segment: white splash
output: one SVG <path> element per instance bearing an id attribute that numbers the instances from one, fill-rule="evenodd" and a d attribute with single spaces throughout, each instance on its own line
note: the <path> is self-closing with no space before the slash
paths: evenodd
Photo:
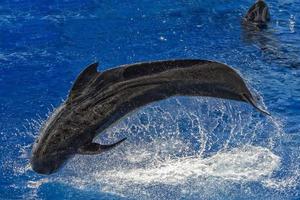
<path id="1" fill-rule="evenodd" d="M 107 182 L 130 182 L 136 184 L 149 184 L 158 183 L 174 185 L 183 184 L 189 180 L 206 177 L 215 177 L 235 181 L 257 181 L 265 177 L 269 177 L 280 165 L 280 158 L 267 149 L 262 147 L 246 146 L 247 147 L 233 149 L 227 152 L 220 152 L 208 158 L 194 157 L 188 157 L 176 159 L 171 159 L 165 162 L 161 163 L 157 166 L 148 168 L 137 168 L 126 170 L 112 170 L 96 173 L 92 176 L 96 179 L 107 179 Z"/>
<path id="2" fill-rule="evenodd" d="M 282 129 L 276 118 L 259 118 L 249 111 L 250 107 L 244 106 L 244 104 L 233 106 L 228 102 L 209 99 L 194 99 L 176 98 L 165 103 L 162 108 L 161 104 L 152 105 L 140 111 L 117 124 L 97 139 L 102 143 L 113 141 L 119 138 L 128 137 L 127 141 L 114 150 L 98 156 L 77 156 L 68 162 L 66 166 L 59 173 L 45 181 L 28 183 L 28 188 L 41 187 L 44 183 L 53 184 L 63 184 L 86 192 L 90 190 L 94 192 L 113 194 L 135 199 L 174 199 L 184 197 L 192 197 L 196 199 L 200 194 L 203 200 L 208 198 L 217 199 L 222 199 L 225 193 L 233 192 L 242 195 L 248 194 L 251 198 L 251 185 L 278 190 L 289 188 L 294 186 L 297 180 L 293 181 L 290 176 L 280 180 L 275 176 L 281 169 L 281 154 L 275 147 L 283 136 Z"/>
<path id="3" fill-rule="evenodd" d="M 46 183 L 49 182 L 49 179 L 45 178 L 43 179 L 42 179 L 35 181 L 28 181 L 27 183 L 27 187 L 30 188 L 36 189 L 40 187 L 41 185 Z"/>
<path id="4" fill-rule="evenodd" d="M 85 159 L 84 170 L 81 162 L 77 160 L 73 163 L 74 167 L 72 169 L 71 176 L 66 176 L 53 178 L 50 182 L 55 182 L 63 184 L 69 184 L 73 187 L 85 191 L 91 190 L 136 199 L 161 199 L 162 196 L 167 199 L 174 199 L 174 194 L 176 198 L 194 195 L 201 195 L 204 199 L 210 197 L 215 194 L 220 194 L 220 190 L 228 192 L 234 190 L 234 184 L 241 185 L 254 182 L 259 183 L 266 183 L 265 186 L 269 186 L 272 181 L 272 174 L 280 168 L 280 157 L 276 155 L 266 148 L 257 146 L 246 145 L 242 147 L 236 148 L 226 151 L 220 151 L 215 154 L 205 158 L 198 156 L 192 156 L 177 158 L 170 158 L 164 161 L 156 162 L 152 160 L 154 156 L 152 150 L 141 149 L 141 155 L 133 154 L 134 162 L 141 161 L 145 161 L 145 158 L 150 159 L 149 165 L 141 166 L 137 165 L 129 166 L 113 166 L 96 170 L 90 170 L 89 166 L 93 163 L 93 167 L 102 164 L 106 165 L 108 164 L 93 160 L 89 162 Z M 125 161 L 128 157 L 127 152 L 123 158 Z M 159 194 L 155 191 L 159 188 L 162 190 Z M 130 157 L 129 163 L 133 160 Z"/>

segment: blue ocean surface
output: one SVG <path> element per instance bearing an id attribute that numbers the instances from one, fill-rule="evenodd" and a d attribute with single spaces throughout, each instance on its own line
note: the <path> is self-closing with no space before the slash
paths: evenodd
<path id="1" fill-rule="evenodd" d="M 1 0 L 0 7 L 0 199 L 198 199 L 300 199 L 300 5 L 300 0 L 267 0 L 271 13 L 271 21 L 267 29 L 260 31 L 248 31 L 241 24 L 241 19 L 254 0 L 239 1 L 235 0 L 162 0 L 158 1 L 142 0 L 121 1 L 117 0 L 60 0 L 50 1 L 28 0 Z M 260 105 L 266 107 L 272 116 L 262 115 L 246 103 L 201 97 L 177 97 L 152 104 L 127 117 L 98 137 L 97 141 L 108 143 L 126 136 L 128 140 L 113 150 L 98 156 L 76 156 L 71 160 L 57 173 L 47 176 L 32 172 L 29 162 L 33 142 L 38 135 L 40 127 L 56 108 L 65 100 L 72 85 L 78 74 L 89 64 L 96 61 L 100 62 L 99 71 L 107 70 L 122 64 L 178 58 L 192 58 L 214 60 L 225 63 L 238 70 L 256 96 L 260 98 Z"/>

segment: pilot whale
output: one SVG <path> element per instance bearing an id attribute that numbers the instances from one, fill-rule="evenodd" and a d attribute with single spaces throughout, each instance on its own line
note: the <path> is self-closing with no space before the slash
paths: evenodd
<path id="1" fill-rule="evenodd" d="M 250 8 L 246 14 L 243 19 L 243 24 L 245 25 L 249 25 L 253 27 L 259 28 L 263 28 L 267 27 L 267 24 L 270 20 L 270 16 L 269 9 L 267 5 L 264 0 L 257 0 Z"/>
<path id="2" fill-rule="evenodd" d="M 224 64 L 212 61 L 196 60 L 172 60 L 140 63 L 121 66 L 102 72 L 97 71 L 98 63 L 90 64 L 86 69 L 82 71 L 73 85 L 66 100 L 49 118 L 40 130 L 40 134 L 34 143 L 30 162 L 33 170 L 38 173 L 43 174 L 50 174 L 55 172 L 63 166 L 67 160 L 76 154 L 89 155 L 95 155 L 110 150 L 123 142 L 126 138 L 111 144 L 104 145 L 93 142 L 95 137 L 126 115 L 131 113 L 141 107 L 153 102 L 165 99 L 176 95 L 189 96 L 204 96 L 235 100 L 249 103 L 263 113 L 269 114 L 257 106 L 256 102 L 240 75 L 232 68 Z"/>

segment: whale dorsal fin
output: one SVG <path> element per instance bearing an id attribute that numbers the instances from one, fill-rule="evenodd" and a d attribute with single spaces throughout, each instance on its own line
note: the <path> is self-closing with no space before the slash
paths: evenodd
<path id="1" fill-rule="evenodd" d="M 69 94 L 69 99 L 72 100 L 79 96 L 93 79 L 99 75 L 99 72 L 97 72 L 98 63 L 97 62 L 90 65 L 83 70 L 77 78 L 71 89 L 70 93 Z"/>

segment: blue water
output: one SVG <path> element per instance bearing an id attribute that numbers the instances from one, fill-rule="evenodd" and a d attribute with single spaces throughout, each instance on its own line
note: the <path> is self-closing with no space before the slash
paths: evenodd
<path id="1" fill-rule="evenodd" d="M 242 17 L 254 0 L 238 1 L 214 0 L 207 1 L 201 0 L 124 1 L 70 0 L 59 1 L 15 0 L 1 0 L 0 6 L 0 199 L 268 199 L 300 199 L 300 193 L 300 50 L 300 2 L 296 0 L 281 0 L 267 1 L 270 7 L 272 19 L 268 29 L 258 32 L 248 32 L 241 27 L 240 22 Z M 78 74 L 86 65 L 95 61 L 100 61 L 99 71 L 103 71 L 121 64 L 172 58 L 196 58 L 214 60 L 226 63 L 238 70 L 255 93 L 261 98 L 261 103 L 271 112 L 272 117 L 263 116 L 245 103 L 207 98 L 194 98 L 180 97 L 153 104 L 128 117 L 99 137 L 102 142 L 113 140 L 117 137 L 128 136 L 128 141 L 110 153 L 97 156 L 76 156 L 59 172 L 50 176 L 42 176 L 33 172 L 28 164 L 32 144 L 42 123 L 59 104 L 65 99 L 74 80 Z"/>

